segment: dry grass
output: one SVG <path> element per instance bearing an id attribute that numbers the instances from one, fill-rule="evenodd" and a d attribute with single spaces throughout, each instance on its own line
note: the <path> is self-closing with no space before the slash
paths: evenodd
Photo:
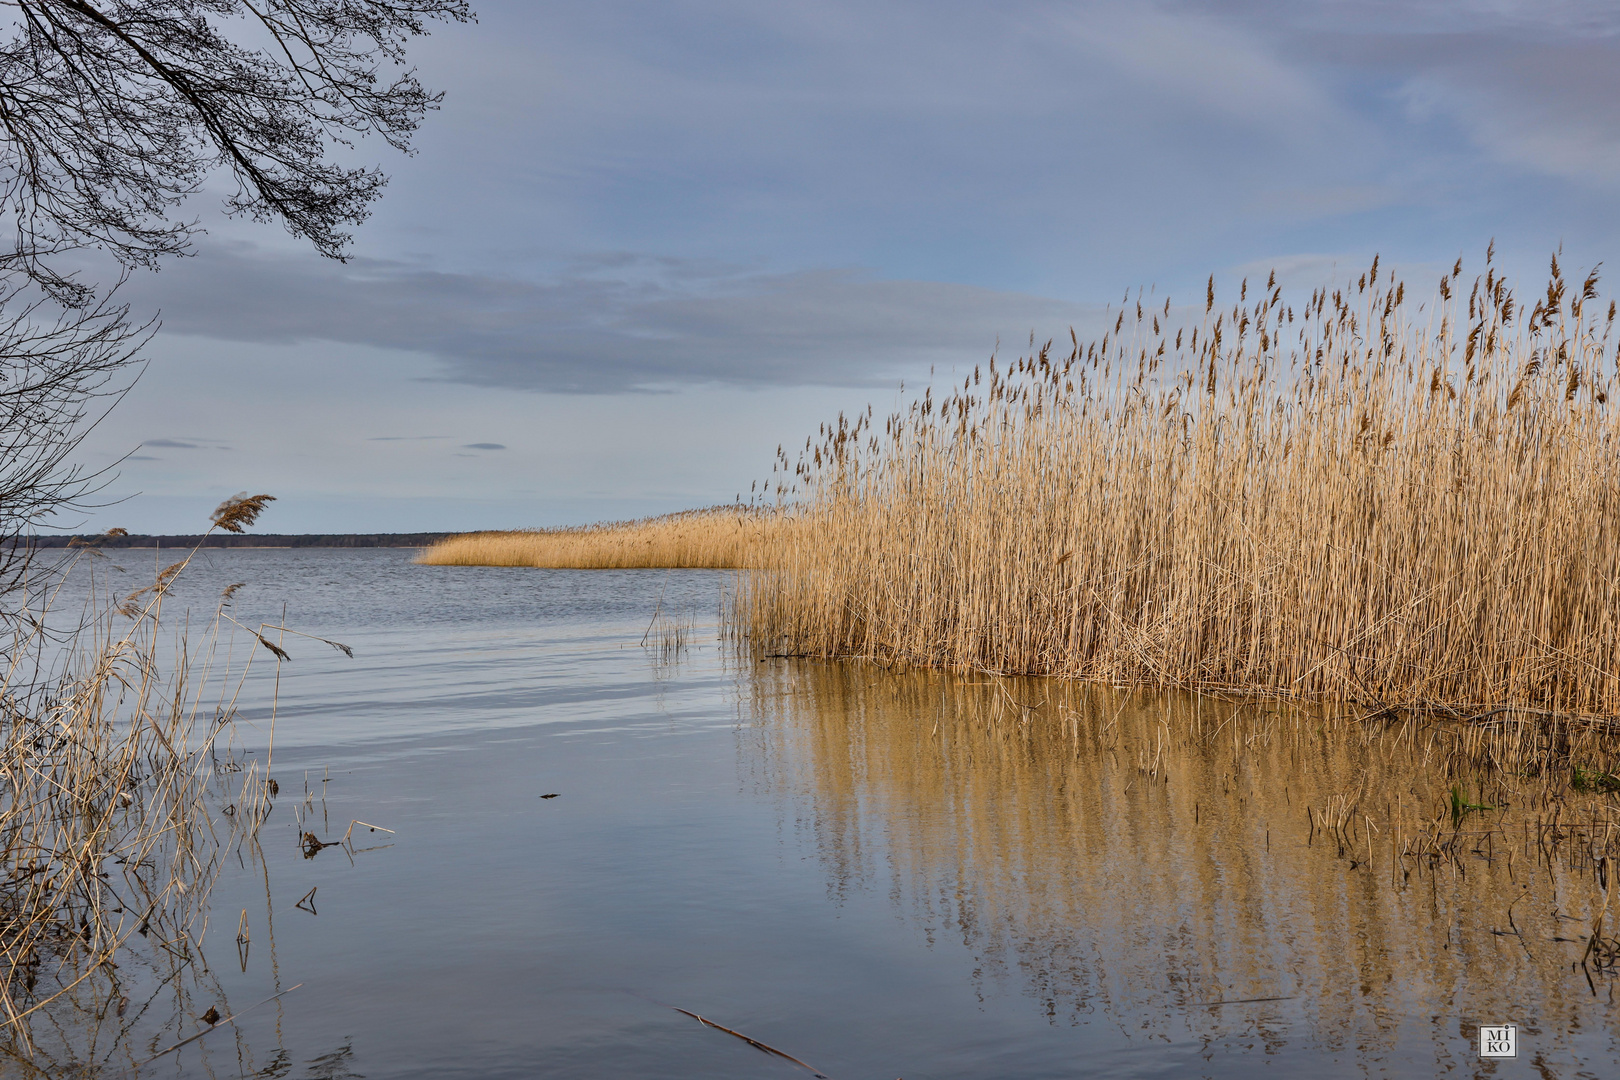
<path id="1" fill-rule="evenodd" d="M 734 625 L 764 653 L 877 658 L 947 668 L 1066 676 L 1135 685 L 1256 690 L 1284 696 L 1478 708 L 1485 705 L 1600 716 L 1620 715 L 1620 421 L 1614 403 L 1613 304 L 1598 300 L 1596 275 L 1570 285 L 1555 261 L 1547 291 L 1526 311 L 1498 275 L 1487 253 L 1487 273 L 1469 286 L 1458 267 L 1440 281 L 1438 298 L 1414 309 L 1404 286 L 1373 269 L 1343 291 L 1321 291 L 1296 310 L 1273 283 L 1220 310 L 1211 287 L 1199 325 L 1175 329 L 1170 301 L 1127 304 L 1108 336 L 1057 359 L 1049 347 L 1002 369 L 993 361 L 940 399 L 931 392 L 886 423 L 842 418 L 794 464 L 783 455 L 773 487 L 796 526 L 739 592 Z"/>
<path id="2" fill-rule="evenodd" d="M 598 569 L 641 568 L 708 568 L 735 569 L 757 564 L 775 521 L 771 516 L 733 507 L 719 507 L 626 522 L 607 523 L 578 528 L 472 533 L 449 538 L 425 550 L 416 561 L 429 565 L 494 566 Z"/>
<path id="3" fill-rule="evenodd" d="M 0 648 L 6 668 L 0 674 L 0 1050 L 20 1061 L 33 1059 L 33 1021 L 45 1014 L 47 1032 L 62 1028 L 62 1018 L 43 1011 L 60 1002 L 85 1015 L 105 1016 L 120 1003 L 132 959 L 177 972 L 198 958 L 197 946 L 207 921 L 207 898 L 229 839 L 251 837 L 268 813 L 275 786 L 258 767 L 221 767 L 214 750 L 235 719 L 235 701 L 252 658 L 236 663 L 218 653 L 230 625 L 228 590 L 198 641 L 161 620 L 164 601 L 186 562 L 164 569 L 146 589 L 102 604 L 68 626 L 53 608 L 65 588 L 65 573 L 46 577 L 42 590 L 24 589 L 8 618 L 12 633 Z M 209 801 L 220 801 L 230 825 L 221 837 Z"/>

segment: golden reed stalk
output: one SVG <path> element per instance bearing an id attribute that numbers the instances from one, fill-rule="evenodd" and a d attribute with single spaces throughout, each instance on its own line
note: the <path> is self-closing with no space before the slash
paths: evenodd
<path id="1" fill-rule="evenodd" d="M 659 567 L 692 568 L 738 568 L 758 564 L 755 552 L 775 523 L 771 517 L 743 507 L 718 507 L 626 522 L 604 523 L 581 528 L 481 532 L 450 537 L 426 549 L 416 561 L 430 565 L 491 566 L 602 569 Z"/>
<path id="2" fill-rule="evenodd" d="M 152 585 L 106 602 L 90 565 L 69 585 L 70 564 L 99 556 L 92 543 L 66 564 L 31 571 L 0 610 L 0 872 L 0 1057 L 27 1062 L 35 1057 L 35 1025 L 53 1040 L 85 1019 L 123 1013 L 123 988 L 142 964 L 175 973 L 196 961 L 208 914 L 207 897 L 232 841 L 254 840 L 277 787 L 258 768 L 222 770 L 221 743 L 228 758 L 239 694 L 251 662 L 220 655 L 221 629 L 237 622 L 225 611 L 237 586 L 228 587 L 196 643 L 189 619 L 177 625 L 162 623 L 164 600 L 198 548 L 157 574 Z M 270 495 L 227 499 L 213 515 L 213 527 L 236 533 L 254 522 Z M 52 605 L 83 588 L 88 599 L 82 615 L 58 615 Z M 228 836 L 221 838 L 214 803 L 226 804 Z"/>
<path id="3" fill-rule="evenodd" d="M 993 360 L 939 400 L 932 391 L 878 428 L 870 413 L 827 427 L 796 464 L 780 454 L 773 491 L 794 527 L 738 592 L 734 627 L 771 654 L 868 657 L 948 668 L 1054 675 L 1139 685 L 1256 690 L 1287 696 L 1453 706 L 1500 705 L 1588 714 L 1620 714 L 1620 419 L 1614 407 L 1613 305 L 1598 300 L 1596 273 L 1569 287 L 1555 258 L 1546 295 L 1524 311 L 1486 254 L 1487 272 L 1467 290 L 1460 263 L 1440 281 L 1436 300 L 1413 309 L 1404 283 L 1379 278 L 1378 263 L 1344 291 L 1321 291 L 1296 309 L 1275 284 L 1218 311 L 1211 281 L 1202 322 L 1191 333 L 1172 327 L 1170 302 L 1121 311 L 1110 333 L 1058 360 L 1048 347 L 1003 369 Z"/>

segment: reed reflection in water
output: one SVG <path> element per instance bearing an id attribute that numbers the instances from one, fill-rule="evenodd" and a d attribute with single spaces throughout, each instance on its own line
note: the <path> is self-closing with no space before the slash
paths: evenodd
<path id="1" fill-rule="evenodd" d="M 1011 985 L 1030 995 L 1054 1024 L 1108 1024 L 1134 1040 L 1201 1040 L 1213 1051 L 1320 1053 L 1407 1076 L 1481 1067 L 1474 1044 L 1478 1024 L 1520 1024 L 1522 1066 L 1616 1067 L 1614 968 L 1603 966 L 1609 855 L 1620 852 L 1620 819 L 1611 796 L 1570 793 L 1564 780 L 1471 770 L 1445 727 L 1336 719 L 1321 712 L 1031 680 L 970 679 L 865 666 L 797 662 L 759 668 L 748 751 L 767 782 L 795 801 L 836 894 L 883 889 L 936 948 L 954 939 L 971 952 L 980 997 Z"/>

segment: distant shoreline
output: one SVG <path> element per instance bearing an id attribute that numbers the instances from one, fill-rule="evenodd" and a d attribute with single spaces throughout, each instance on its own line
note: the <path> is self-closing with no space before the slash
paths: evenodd
<path id="1" fill-rule="evenodd" d="M 205 536 L 198 534 L 134 534 L 115 536 L 96 534 L 80 536 L 60 535 L 25 537 L 16 542 L 20 546 L 31 546 L 40 549 L 58 549 L 76 546 L 90 546 L 106 549 L 154 548 L 297 548 L 413 548 L 429 546 L 455 534 L 450 532 L 423 532 L 417 533 L 294 534 L 214 534 Z"/>

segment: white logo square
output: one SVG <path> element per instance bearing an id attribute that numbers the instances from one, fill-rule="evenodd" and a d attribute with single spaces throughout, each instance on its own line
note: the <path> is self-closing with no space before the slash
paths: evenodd
<path id="1" fill-rule="evenodd" d="M 1487 1059 L 1513 1059 L 1518 1057 L 1517 1035 L 1519 1030 L 1516 1025 L 1494 1025 L 1479 1027 L 1479 1057 Z"/>

